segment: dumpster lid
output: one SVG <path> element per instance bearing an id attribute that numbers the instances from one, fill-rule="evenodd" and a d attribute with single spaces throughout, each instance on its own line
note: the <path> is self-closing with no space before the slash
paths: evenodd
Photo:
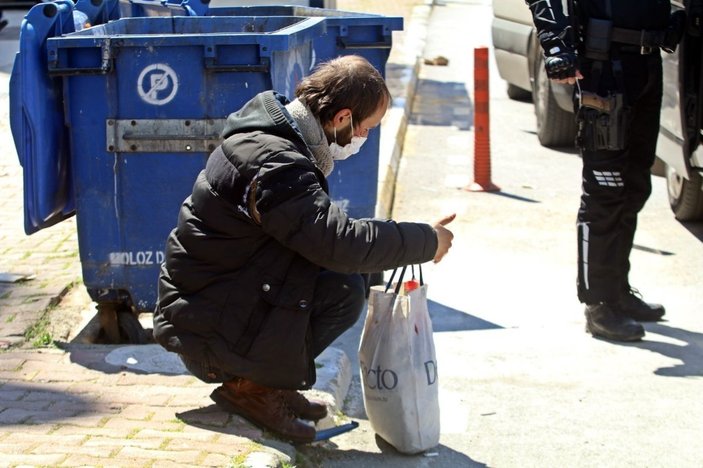
<path id="1" fill-rule="evenodd" d="M 159 46 L 178 46 L 199 45 L 206 42 L 211 45 L 258 44 L 265 46 L 265 56 L 276 50 L 286 50 L 310 41 L 325 31 L 326 25 L 323 18 L 291 17 L 233 17 L 229 16 L 217 17 L 189 16 L 191 17 L 151 17 L 123 18 L 60 37 L 52 37 L 47 40 L 47 48 L 52 57 L 59 57 L 55 50 L 59 48 L 88 47 L 151 47 L 158 39 Z M 54 67 L 50 61 L 49 68 Z"/>
<path id="2" fill-rule="evenodd" d="M 26 15 L 21 25 L 19 43 L 19 51 L 16 56 L 10 80 L 10 117 L 11 129 L 20 163 L 23 168 L 24 202 L 24 226 L 26 234 L 30 234 L 70 217 L 75 213 L 74 195 L 70 174 L 70 164 L 68 140 L 63 117 L 62 83 L 59 79 L 51 78 L 47 73 L 46 38 L 74 31 L 73 2 L 69 0 L 56 0 L 55 2 L 36 4 Z"/>

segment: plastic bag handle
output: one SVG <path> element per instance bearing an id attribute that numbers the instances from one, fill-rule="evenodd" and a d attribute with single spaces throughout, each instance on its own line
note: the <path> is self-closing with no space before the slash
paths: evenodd
<path id="1" fill-rule="evenodd" d="M 419 276 L 419 281 L 421 286 L 424 285 L 424 281 L 423 277 L 422 268 L 421 264 L 418 264 Z M 415 271 L 414 269 L 415 265 L 411 265 L 411 269 L 412 279 L 415 279 Z"/>
<path id="2" fill-rule="evenodd" d="M 395 294 L 399 294 L 402 283 L 403 278 L 407 268 L 407 265 L 402 267 L 398 281 L 394 290 Z M 398 268 L 395 268 L 392 272 L 388 282 L 387 281 L 386 287 L 384 292 L 388 292 L 392 285 L 394 279 L 397 272 Z M 419 272 L 420 286 L 424 285 L 424 281 L 423 277 L 421 264 L 417 265 Z M 414 272 L 415 265 L 411 265 L 411 270 L 412 278 L 415 279 L 415 270 Z"/>

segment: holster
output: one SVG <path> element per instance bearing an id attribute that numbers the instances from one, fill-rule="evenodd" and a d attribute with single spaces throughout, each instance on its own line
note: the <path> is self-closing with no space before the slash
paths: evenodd
<path id="1" fill-rule="evenodd" d="M 624 102 L 624 95 L 620 93 L 611 94 L 605 97 L 589 92 L 581 92 L 581 104 L 577 112 L 578 132 L 576 141 L 578 146 L 584 150 L 589 151 L 607 150 L 616 151 L 625 149 L 630 119 L 630 111 Z"/>

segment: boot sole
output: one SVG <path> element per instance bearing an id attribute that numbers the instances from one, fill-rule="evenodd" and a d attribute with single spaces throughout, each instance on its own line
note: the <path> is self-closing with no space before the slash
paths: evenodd
<path id="1" fill-rule="evenodd" d="M 297 415 L 300 419 L 317 423 L 319 421 L 327 417 L 328 413 L 329 412 L 325 412 L 325 414 L 321 416 L 314 415 L 316 416 L 312 417 L 310 416 L 312 415 Z"/>
<path id="2" fill-rule="evenodd" d="M 294 443 L 303 444 L 314 442 L 314 434 L 312 438 L 298 438 L 293 436 L 287 435 L 273 429 L 267 427 L 258 422 L 252 417 L 240 408 L 235 406 L 225 397 L 220 394 L 222 392 L 218 386 L 210 395 L 211 400 L 215 402 L 217 406 L 226 412 L 231 414 L 235 414 L 244 418 L 251 423 L 260 428 L 262 428 L 275 434 L 282 439 L 288 440 Z"/>
<path id="3" fill-rule="evenodd" d="M 616 341 L 630 342 L 639 341 L 646 335 L 643 329 L 640 333 L 629 335 L 619 335 L 601 331 L 596 329 L 587 321 L 586 327 L 586 331 L 595 337 L 605 338 L 606 339 Z"/>
<path id="4" fill-rule="evenodd" d="M 230 403 L 228 399 L 219 395 L 220 389 L 218 388 L 211 393 L 210 398 L 222 409 L 229 413 L 240 414 L 237 408 Z M 301 419 L 316 422 L 324 418 L 328 415 L 328 411 L 325 411 L 324 415 L 317 417 L 317 415 L 314 417 L 305 417 L 302 415 L 296 415 Z"/>
<path id="5" fill-rule="evenodd" d="M 638 316 L 635 314 L 629 314 L 625 312 L 622 314 L 636 321 L 641 322 L 657 322 L 662 321 L 665 314 L 663 314 L 659 316 L 652 316 L 648 317 L 642 316 Z"/>

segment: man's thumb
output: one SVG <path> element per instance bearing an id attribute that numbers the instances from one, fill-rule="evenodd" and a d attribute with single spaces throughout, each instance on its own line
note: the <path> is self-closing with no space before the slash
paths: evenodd
<path id="1" fill-rule="evenodd" d="M 443 226 L 444 226 L 452 222 L 456 217 L 456 213 L 449 214 L 451 215 L 446 216 L 440 220 L 437 224 Z"/>

